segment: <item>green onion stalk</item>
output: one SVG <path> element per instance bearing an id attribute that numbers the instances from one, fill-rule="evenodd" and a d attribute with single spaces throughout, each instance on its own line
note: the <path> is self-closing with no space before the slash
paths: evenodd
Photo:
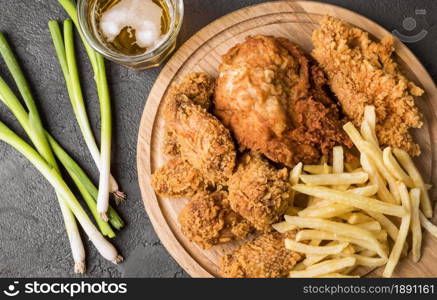
<path id="1" fill-rule="evenodd" d="M 89 46 L 80 29 L 78 22 L 76 4 L 75 0 L 57 0 L 69 15 L 78 30 L 94 72 L 94 77 L 96 84 L 99 98 L 101 115 L 101 135 L 100 158 L 101 161 L 97 206 L 98 211 L 103 219 L 107 220 L 107 211 L 109 206 L 110 178 L 111 148 L 111 129 L 112 125 L 111 108 L 111 103 L 109 93 L 109 89 L 107 80 L 104 60 L 103 56 L 95 51 Z"/>
<path id="2" fill-rule="evenodd" d="M 7 106 L 15 107 L 14 114 L 22 125 L 25 131 L 35 146 L 44 158 L 50 165 L 54 171 L 61 174 L 46 138 L 42 127 L 42 123 L 29 89 L 25 81 L 24 77 L 12 52 L 3 34 L 0 32 L 0 52 L 12 74 L 22 95 L 25 102 L 29 109 L 29 115 L 24 109 L 21 104 L 17 106 L 18 100 L 0 76 L 0 98 Z M 72 256 L 74 261 L 74 271 L 77 273 L 85 273 L 85 251 L 75 219 L 65 200 L 61 194 L 57 191 L 57 196 L 63 217 L 72 252 Z"/>
<path id="3" fill-rule="evenodd" d="M 56 154 L 76 183 L 91 211 L 95 217 L 102 233 L 110 237 L 115 237 L 115 234 L 109 225 L 100 218 L 96 211 L 96 204 L 88 194 L 96 198 L 96 188 L 81 169 L 43 128 L 36 105 L 27 82 L 12 51 L 3 35 L 0 32 L 0 52 L 3 57 L 17 84 L 19 90 L 22 95 L 29 112 L 28 113 L 4 80 L 0 76 L 0 98 L 13 113 L 35 145 L 49 165 L 61 176 L 49 144 L 55 149 Z M 60 194 L 58 198 L 63 212 L 69 238 L 75 260 L 75 271 L 84 271 L 84 264 L 81 263 L 84 259 L 83 245 L 80 238 L 74 218 L 66 203 L 67 201 L 63 199 L 64 195 Z M 112 222 L 111 223 L 115 228 L 119 229 L 124 225 L 121 219 L 111 207 L 110 209 Z M 78 201 L 75 205 L 81 207 Z M 55 191 L 59 194 L 59 190 Z"/>
<path id="4" fill-rule="evenodd" d="M 0 140 L 3 141 L 13 147 L 29 160 L 41 174 L 45 177 L 58 193 L 77 219 L 89 238 L 104 258 L 113 262 L 114 263 L 119 263 L 123 258 L 119 256 L 117 251 L 112 244 L 107 241 L 91 221 L 67 185 L 58 171 L 46 162 L 44 158 L 28 144 L 7 127 L 5 124 L 0 121 Z"/>
<path id="5" fill-rule="evenodd" d="M 63 73 L 72 107 L 86 144 L 96 165 L 100 172 L 102 168 L 100 151 L 96 143 L 87 114 L 80 82 L 75 53 L 73 31 L 73 22 L 69 19 L 64 21 L 64 34 L 65 44 L 64 42 L 59 25 L 57 21 L 49 21 L 49 27 L 50 31 L 60 65 Z M 117 203 L 122 201 L 126 196 L 123 192 L 119 191 L 119 187 L 114 177 L 110 174 L 109 181 L 111 193 L 114 195 Z"/>
<path id="6" fill-rule="evenodd" d="M 54 139 L 45 132 L 53 152 L 70 174 L 75 174 L 70 177 L 72 177 L 97 222 L 102 233 L 110 238 L 115 237 L 115 234 L 108 224 L 94 212 L 97 212 L 96 201 L 97 203 L 97 189 L 83 170 L 79 166 L 61 147 Z M 27 121 L 31 119 L 31 114 L 28 115 L 24 107 L 6 83 L 0 78 L 0 91 L 3 95 L 1 99 L 17 118 L 32 140 L 39 144 L 45 136 L 40 135 L 34 136 L 34 132 L 30 129 L 25 128 L 31 128 Z M 30 92 L 29 86 L 21 70 L 17 61 L 4 36 L 0 34 L 0 41 L 1 53 L 8 63 L 9 68 L 22 92 L 23 98 L 27 99 L 31 108 L 32 106 L 33 115 L 39 116 L 34 100 Z M 113 208 L 109 206 L 109 219 L 110 223 L 114 228 L 119 230 L 124 226 L 124 222 Z M 48 156 L 53 156 L 50 147 L 46 150 Z M 95 201 L 86 201 L 92 198 Z M 86 187 L 86 192 L 82 187 Z M 34 128 L 38 128 L 36 125 Z"/>

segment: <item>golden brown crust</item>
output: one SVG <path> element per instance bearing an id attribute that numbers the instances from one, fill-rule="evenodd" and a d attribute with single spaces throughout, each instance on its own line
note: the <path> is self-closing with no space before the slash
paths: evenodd
<path id="1" fill-rule="evenodd" d="M 215 112 L 227 127 L 231 129 L 242 148 L 248 148 L 262 153 L 272 160 L 293 167 L 297 162 L 314 163 L 319 159 L 322 153 L 329 151 L 336 144 L 344 144 L 351 146 L 350 141 L 341 128 L 342 123 L 339 119 L 337 104 L 331 100 L 324 90 L 326 83 L 320 75 L 321 71 L 317 69 L 304 53 L 294 44 L 286 39 L 267 36 L 258 35 L 252 37 L 248 37 L 245 42 L 235 46 L 224 55 L 215 92 Z M 311 80 L 311 75 L 317 75 L 319 79 Z M 315 122 L 303 122 L 308 119 Z"/>
<path id="2" fill-rule="evenodd" d="M 205 191 L 197 193 L 187 204 L 181 212 L 178 219 L 183 233 L 190 241 L 194 242 L 203 249 L 208 249 L 217 244 L 228 242 L 232 240 L 245 238 L 253 230 L 249 223 L 236 213 L 230 209 L 227 200 L 227 193 L 223 191 L 219 191 L 211 193 Z"/>
<path id="3" fill-rule="evenodd" d="M 276 232 L 265 234 L 260 236 L 254 240 L 244 244 L 238 249 L 231 254 L 224 256 L 221 260 L 221 272 L 223 277 L 232 278 L 271 278 L 286 277 L 292 268 L 302 257 L 297 253 L 286 249 L 284 243 L 284 238 L 294 238 L 294 233 L 281 234 Z"/>
<path id="4" fill-rule="evenodd" d="M 409 128 L 418 128 L 422 126 L 421 115 L 415 105 L 413 96 L 420 96 L 424 91 L 403 76 L 392 56 L 394 50 L 393 45 L 393 38 L 389 36 L 378 43 L 369 38 L 368 33 L 332 17 L 325 17 L 321 22 L 321 28 L 313 32 L 314 49 L 312 54 L 326 72 L 329 79 L 329 83 L 342 105 L 345 113 L 357 127 L 361 124 L 365 105 L 374 105 L 376 109 L 377 119 L 376 129 L 378 138 L 382 144 L 403 149 L 414 155 L 420 154 L 419 146 L 415 144 L 409 132 Z"/>
<path id="5" fill-rule="evenodd" d="M 212 101 L 212 97 L 214 92 L 215 81 L 212 77 L 205 73 L 199 72 L 194 72 L 188 74 L 181 79 L 178 83 L 172 85 L 170 89 L 168 98 L 171 98 L 175 95 L 182 94 L 189 98 L 191 102 L 201 106 L 207 110 L 211 108 Z"/>
<path id="6" fill-rule="evenodd" d="M 276 223 L 284 213 L 287 207 L 289 186 L 287 169 L 277 170 L 258 154 L 254 153 L 250 153 L 243 156 L 238 166 L 237 170 L 228 182 L 229 196 L 229 200 L 231 208 L 252 223 L 258 230 L 267 231 L 271 230 L 271 224 Z"/>
<path id="7" fill-rule="evenodd" d="M 165 165 L 155 171 L 155 172 L 152 176 L 152 185 L 156 193 L 163 197 L 170 197 L 174 198 L 185 197 L 191 197 L 198 191 L 203 190 L 206 186 L 202 176 L 199 171 L 193 168 L 190 164 L 179 157 L 175 157 L 167 161 Z"/>
<path id="8" fill-rule="evenodd" d="M 184 95 L 176 95 L 173 100 L 167 103 L 166 109 L 168 127 L 173 129 L 177 142 L 179 151 L 182 158 L 190 163 L 195 168 L 200 171 L 204 178 L 210 183 L 214 185 L 219 184 L 225 184 L 228 179 L 234 170 L 236 154 L 234 143 L 229 132 L 219 120 L 200 106 L 193 103 Z"/>

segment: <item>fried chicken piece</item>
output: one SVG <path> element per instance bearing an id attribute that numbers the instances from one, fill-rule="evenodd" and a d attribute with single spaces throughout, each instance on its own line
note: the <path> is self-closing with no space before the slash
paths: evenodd
<path id="1" fill-rule="evenodd" d="M 229 200 L 231 208 L 252 223 L 258 230 L 267 231 L 271 231 L 271 224 L 276 223 L 284 213 L 287 207 L 289 195 L 288 171 L 286 168 L 278 170 L 269 164 L 267 160 L 263 158 L 258 153 L 250 153 L 243 156 L 238 166 L 237 170 L 230 179 L 228 183 L 229 195 Z"/>
<path id="2" fill-rule="evenodd" d="M 248 148 L 262 153 L 275 162 L 279 162 L 291 167 L 299 162 L 312 163 L 318 161 L 322 153 L 327 155 L 333 145 L 344 144 L 352 148 L 352 143 L 343 131 L 339 113 L 339 107 L 329 96 L 326 90 L 326 80 L 322 71 L 293 43 L 286 39 L 267 36 L 258 35 L 246 38 L 246 41 L 233 47 L 223 57 L 223 61 L 219 69 L 220 73 L 215 90 L 215 113 L 234 134 L 243 149 Z"/>
<path id="3" fill-rule="evenodd" d="M 284 238 L 294 238 L 295 233 L 289 233 L 283 234 L 276 232 L 261 235 L 254 240 L 244 244 L 238 249 L 231 254 L 222 257 L 221 262 L 221 272 L 224 278 L 271 278 L 286 277 L 292 268 L 301 258 L 299 254 L 285 248 Z"/>
<path id="4" fill-rule="evenodd" d="M 230 240 L 242 239 L 252 232 L 252 228 L 250 224 L 235 212 L 230 209 L 227 197 L 227 192 L 221 191 L 217 191 L 212 193 L 205 191 L 198 193 L 191 199 L 181 212 L 178 219 L 183 233 L 189 240 L 195 243 L 204 249 L 208 249 L 217 244 L 229 242 Z"/>
<path id="5" fill-rule="evenodd" d="M 224 185 L 232 174 L 235 167 L 236 152 L 234 143 L 229 132 L 218 119 L 208 112 L 202 107 L 194 103 L 186 96 L 182 94 L 177 94 L 166 105 L 166 114 L 167 126 L 172 129 L 173 134 L 176 139 L 181 158 L 186 161 L 201 173 L 207 182 L 214 185 L 220 184 Z"/>
<path id="6" fill-rule="evenodd" d="M 160 168 L 156 170 L 152 177 L 152 185 L 156 193 L 163 197 L 170 197 L 174 198 L 187 197 L 191 197 L 197 192 L 205 189 L 206 185 L 202 176 L 198 170 L 194 168 L 187 162 L 183 160 L 179 157 L 175 157 L 166 162 L 166 164 Z"/>
<path id="7" fill-rule="evenodd" d="M 177 83 L 172 85 L 169 92 L 169 98 L 174 97 L 174 95 L 179 95 L 183 94 L 187 97 L 194 103 L 201 106 L 207 110 L 211 108 L 213 93 L 214 95 L 215 80 L 206 73 L 198 72 L 194 72 L 188 74 L 184 77 Z"/>
<path id="8" fill-rule="evenodd" d="M 215 80 L 206 73 L 194 72 L 195 73 L 190 73 L 185 76 L 177 83 L 173 83 L 169 90 L 169 92 L 164 101 L 166 103 L 174 101 L 174 98 L 183 95 L 188 98 L 187 100 L 208 110 L 211 108 L 215 84 Z M 164 148 L 163 150 L 164 154 L 172 156 L 179 155 L 179 150 L 174 131 L 171 127 L 165 126 Z M 168 112 L 164 108 L 164 118 L 168 118 Z"/>
<path id="9" fill-rule="evenodd" d="M 409 128 L 418 128 L 422 126 L 421 116 L 414 102 L 414 96 L 420 96 L 424 91 L 402 75 L 397 64 L 392 57 L 394 50 L 392 37 L 388 36 L 379 42 L 375 42 L 370 39 L 368 33 L 332 17 L 326 17 L 320 22 L 321 28 L 314 31 L 312 38 L 314 46 L 312 54 L 326 72 L 328 76 L 331 88 L 341 103 L 346 114 L 357 127 L 362 123 L 365 105 L 374 105 L 376 109 L 377 121 L 376 131 L 379 141 L 384 145 L 400 148 L 408 152 L 412 155 L 420 155 L 420 149 L 418 145 L 414 143 L 413 139 L 409 132 Z"/>

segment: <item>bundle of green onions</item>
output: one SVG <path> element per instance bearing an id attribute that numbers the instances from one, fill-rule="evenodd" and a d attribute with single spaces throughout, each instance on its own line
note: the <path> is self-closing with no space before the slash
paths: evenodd
<path id="1" fill-rule="evenodd" d="M 44 128 L 28 83 L 13 52 L 3 34 L 0 33 L 0 53 L 13 77 L 23 100 L 24 106 L 5 81 L 0 76 L 0 99 L 10 110 L 20 123 L 34 147 L 27 143 L 7 127 L 4 123 L 0 122 L 0 139 L 13 147 L 28 159 L 54 187 L 65 223 L 74 261 L 74 271 L 82 274 L 85 270 L 85 252 L 76 221 L 80 224 L 91 241 L 104 258 L 118 264 L 123 259 L 114 247 L 103 236 L 114 238 L 116 235 L 113 229 L 120 230 L 125 224 L 114 208 L 108 204 L 109 188 L 119 197 L 124 197 L 122 193 L 118 192 L 117 184 L 110 174 L 111 123 L 109 94 L 103 58 L 88 46 L 84 40 L 85 46 L 95 73 L 95 79 L 100 100 L 102 116 L 102 137 L 101 154 L 97 147 L 87 118 L 74 55 L 73 34 L 73 25 L 70 19 L 64 23 L 64 43 L 58 23 L 53 21 L 49 25 L 57 53 L 64 75 L 69 95 L 79 124 L 88 146 L 100 172 L 99 190 L 80 167 Z M 60 161 L 75 184 L 100 229 L 97 229 L 83 208 L 62 177 L 56 158 Z M 74 0 L 58 0 L 66 9 L 68 13 L 76 18 Z"/>

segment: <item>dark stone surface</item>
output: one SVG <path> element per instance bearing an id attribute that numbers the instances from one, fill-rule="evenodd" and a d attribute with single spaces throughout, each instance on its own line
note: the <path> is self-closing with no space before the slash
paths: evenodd
<path id="1" fill-rule="evenodd" d="M 114 113 L 113 172 L 129 199 L 118 209 L 129 225 L 118 235 L 114 243 L 127 260 L 123 264 L 115 266 L 101 258 L 91 245 L 87 243 L 87 277 L 183 277 L 187 275 L 167 253 L 159 241 L 143 208 L 138 185 L 136 165 L 136 146 L 139 123 L 145 100 L 155 79 L 159 72 L 159 68 L 138 73 L 110 63 L 108 68 L 111 85 Z M 0 143 L 0 277 L 73 277 L 71 256 L 61 216 L 54 193 L 49 185 L 27 161 L 8 146 Z M 82 139 L 71 108 L 51 42 L 47 22 L 52 19 L 63 20 L 66 15 L 55 0 L 0 0 L 0 31 L 5 32 L 14 48 L 30 81 L 46 126 L 97 183 L 97 174 L 92 160 Z M 390 30 L 398 29 L 402 33 L 412 35 L 423 29 L 428 31 L 427 36 L 420 41 L 409 45 L 435 79 L 437 72 L 437 60 L 434 55 L 437 38 L 437 0 L 330 0 L 321 1 L 343 6 L 366 16 Z M 182 43 L 201 28 L 217 18 L 236 9 L 265 1 L 249 0 L 185 0 L 186 15 L 179 39 Z M 98 136 L 99 126 L 99 107 L 89 66 L 81 48 L 79 56 L 85 61 L 80 64 L 89 113 L 93 127 Z M 23 136 L 23 132 L 18 124 L 4 106 L 0 104 L 0 119 Z M 413 16 L 417 22 L 417 28 L 409 32 L 402 28 L 404 17 Z M 8 83 L 13 84 L 3 62 L 0 60 L 0 74 Z M 426 9 L 426 15 L 415 15 L 415 9 Z"/>

